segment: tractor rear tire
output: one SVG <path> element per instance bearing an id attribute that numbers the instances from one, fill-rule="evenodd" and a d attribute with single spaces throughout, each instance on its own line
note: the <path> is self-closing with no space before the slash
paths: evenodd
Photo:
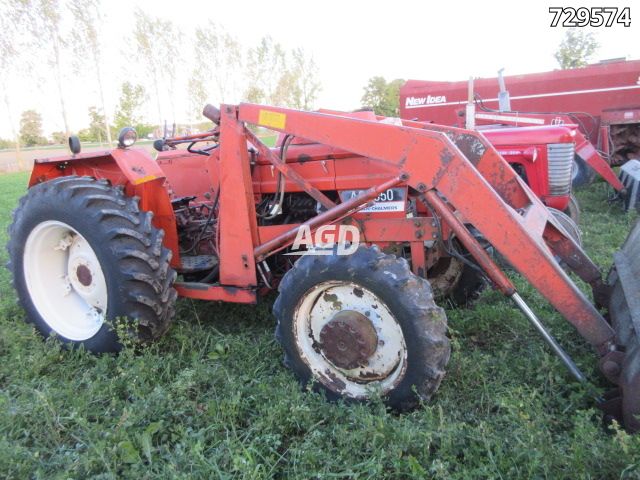
<path id="1" fill-rule="evenodd" d="M 361 247 L 350 256 L 302 256 L 283 278 L 273 310 L 277 320 L 276 337 L 283 348 L 285 362 L 304 386 L 311 383 L 316 391 L 323 391 L 330 400 L 366 401 L 379 394 L 387 406 L 400 411 L 415 407 L 421 401 L 428 401 L 440 385 L 450 353 L 445 312 L 435 304 L 429 282 L 411 273 L 406 259 L 382 253 L 378 247 Z"/>
<path id="2" fill-rule="evenodd" d="M 582 158 L 575 154 L 574 158 L 572 172 L 572 188 L 576 189 L 577 188 L 585 187 L 593 183 L 596 177 L 596 173 Z"/>
<path id="3" fill-rule="evenodd" d="M 13 222 L 9 228 L 9 268 L 13 276 L 13 284 L 27 318 L 45 338 L 54 334 L 68 347 L 83 345 L 87 350 L 98 353 L 119 351 L 123 346 L 118 334 L 127 334 L 137 343 L 157 339 L 167 330 L 172 319 L 177 293 L 172 287 L 176 274 L 169 266 L 171 252 L 162 245 L 164 232 L 151 225 L 152 214 L 138 210 L 137 199 L 125 196 L 121 189 L 114 188 L 106 181 L 87 177 L 70 176 L 52 180 L 33 186 L 21 200 L 13 215 Z M 116 332 L 115 323 L 124 327 Z"/>

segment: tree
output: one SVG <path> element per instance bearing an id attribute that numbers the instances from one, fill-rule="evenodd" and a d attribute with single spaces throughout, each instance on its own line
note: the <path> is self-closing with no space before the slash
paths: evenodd
<path id="1" fill-rule="evenodd" d="M 269 36 L 263 38 L 258 46 L 250 49 L 247 56 L 246 76 L 250 80 L 243 96 L 247 101 L 257 103 L 267 103 L 275 105 L 303 109 L 311 109 L 320 89 L 320 85 L 317 81 L 317 67 L 313 58 L 300 48 L 287 52 Z"/>
<path id="2" fill-rule="evenodd" d="M 0 36 L 0 90 L 2 91 L 7 120 L 11 128 L 14 146 L 16 151 L 16 156 L 20 170 L 24 169 L 23 159 L 21 153 L 20 137 L 14 121 L 13 112 L 11 101 L 12 96 L 9 87 L 9 82 L 10 76 L 19 74 L 21 69 L 28 63 L 22 54 L 23 50 L 20 40 L 23 36 L 19 30 L 19 22 L 13 20 L 10 15 L 11 11 L 7 9 L 8 4 L 3 2 L 0 14 L 0 31 L 3 33 Z"/>
<path id="3" fill-rule="evenodd" d="M 191 121 L 197 122 L 202 119 L 202 109 L 208 99 L 214 94 L 216 103 L 224 103 L 229 101 L 232 96 L 237 102 L 237 82 L 238 72 L 242 71 L 242 53 L 240 45 L 236 39 L 227 33 L 219 25 L 214 25 L 207 28 L 197 27 L 193 39 L 194 56 L 197 60 L 197 66 L 193 69 L 187 85 L 188 95 L 188 116 Z"/>
<path id="4" fill-rule="evenodd" d="M 145 12 L 138 8 L 135 13 L 136 21 L 134 32 L 134 38 L 141 57 L 146 63 L 152 81 L 156 102 L 159 124 L 165 123 L 162 109 L 161 84 L 165 84 L 169 93 L 169 100 L 175 120 L 174 94 L 176 75 L 176 61 L 180 55 L 178 45 L 181 38 L 181 34 L 171 21 L 164 21 L 158 18 L 149 16 Z"/>
<path id="5" fill-rule="evenodd" d="M 77 134 L 78 137 L 81 142 L 94 142 L 94 140 L 91 132 L 89 128 L 85 128 L 78 131 Z"/>
<path id="6" fill-rule="evenodd" d="M 64 132 L 58 131 L 56 131 L 51 133 L 51 139 L 54 144 L 64 144 L 67 142 L 68 138 Z"/>
<path id="7" fill-rule="evenodd" d="M 14 141 L 1 138 L 0 139 L 0 150 L 9 149 L 13 149 L 15 145 Z"/>
<path id="8" fill-rule="evenodd" d="M 108 142 L 110 143 L 111 134 L 109 128 L 105 128 L 106 121 L 104 115 L 94 106 L 88 108 L 89 122 L 88 135 L 91 141 L 97 142 L 101 144 L 106 137 Z"/>
<path id="9" fill-rule="evenodd" d="M 214 26 L 207 28 L 197 28 L 195 32 L 194 54 L 198 62 L 198 69 L 203 80 L 204 87 L 208 90 L 206 79 L 212 79 L 217 103 L 229 102 L 231 96 L 237 96 L 237 72 L 242 71 L 242 53 L 240 45 L 237 40 L 218 26 Z"/>
<path id="10" fill-rule="evenodd" d="M 368 85 L 364 88 L 365 92 L 361 100 L 364 107 L 373 108 L 376 114 L 381 115 L 395 117 L 399 117 L 399 92 L 400 88 L 404 83 L 404 79 L 398 79 L 388 82 L 382 76 L 377 76 L 369 79 Z"/>
<path id="11" fill-rule="evenodd" d="M 207 99 L 207 95 L 206 82 L 200 69 L 196 67 L 193 71 L 187 85 L 188 95 L 188 117 L 190 121 L 197 122 L 202 120 L 202 111 Z"/>
<path id="12" fill-rule="evenodd" d="M 287 69 L 285 69 L 280 76 L 273 92 L 270 97 L 269 103 L 279 106 L 288 107 L 300 108 L 299 105 L 301 102 L 302 94 L 298 84 L 298 78 L 295 72 Z"/>
<path id="13" fill-rule="evenodd" d="M 320 84 L 316 79 L 318 75 L 318 69 L 312 56 L 308 56 L 303 49 L 299 48 L 292 51 L 293 65 L 293 70 L 297 78 L 297 85 L 300 96 L 297 100 L 297 105 L 291 105 L 298 109 L 311 110 L 320 90 Z"/>
<path id="14" fill-rule="evenodd" d="M 249 82 L 244 94 L 245 99 L 250 102 L 257 103 L 279 104 L 276 93 L 276 89 L 286 71 L 286 55 L 280 44 L 274 42 L 270 36 L 263 37 L 259 45 L 249 50 L 246 68 L 246 74 Z"/>
<path id="15" fill-rule="evenodd" d="M 160 61 L 155 54 L 154 42 L 159 33 L 157 23 L 143 11 L 138 8 L 135 12 L 136 22 L 134 32 L 134 37 L 140 54 L 147 66 L 153 86 L 155 92 L 158 121 L 162 123 L 163 119 L 159 86 L 161 65 L 159 63 Z M 118 115 L 116 112 L 116 126 L 118 123 Z M 123 86 L 123 95 L 124 93 L 124 84 Z"/>
<path id="16" fill-rule="evenodd" d="M 118 131 L 127 126 L 131 126 L 137 129 L 137 126 L 141 124 L 140 109 L 145 102 L 147 98 L 143 85 L 134 85 L 129 82 L 124 82 L 121 87 L 121 93 L 119 103 L 114 118 L 115 122 L 115 126 Z"/>
<path id="17" fill-rule="evenodd" d="M 94 74 L 103 114 L 102 118 L 103 128 L 96 140 L 102 143 L 102 137 L 106 137 L 107 142 L 110 146 L 112 142 L 103 88 L 102 61 L 102 44 L 99 34 L 99 26 L 103 20 L 99 0 L 71 0 L 69 6 L 74 18 L 74 27 L 72 35 L 74 50 L 77 59 L 84 59 L 89 65 Z M 90 108 L 90 117 L 93 115 Z M 95 126 L 90 129 L 96 130 Z M 92 107 L 96 113 L 96 108 Z M 98 129 L 95 133 L 100 132 Z"/>
<path id="18" fill-rule="evenodd" d="M 69 135 L 69 130 L 63 85 L 62 62 L 62 51 L 67 43 L 62 31 L 62 20 L 60 4 L 59 0 L 10 0 L 12 9 L 16 16 L 17 22 L 23 25 L 30 31 L 32 40 L 38 48 L 39 54 L 43 53 L 48 56 L 48 64 L 52 68 L 52 72 L 57 88 L 65 134 Z"/>
<path id="19" fill-rule="evenodd" d="M 169 104 L 171 108 L 172 121 L 175 122 L 176 118 L 175 99 L 175 95 L 177 76 L 176 60 L 180 58 L 180 47 L 183 37 L 181 31 L 170 21 L 162 22 L 163 33 L 159 40 L 159 47 L 160 53 L 164 59 L 161 71 L 165 78 Z"/>
<path id="20" fill-rule="evenodd" d="M 27 110 L 22 113 L 20 123 L 20 138 L 23 144 L 27 147 L 37 145 L 46 144 L 46 140 L 43 136 L 42 131 L 42 119 L 40 114 L 34 110 Z"/>
<path id="21" fill-rule="evenodd" d="M 589 59 L 595 52 L 599 46 L 594 36 L 593 32 L 586 32 L 580 28 L 571 28 L 566 31 L 565 36 L 554 56 L 562 69 L 567 69 L 581 67 L 587 65 Z"/>
<path id="22" fill-rule="evenodd" d="M 308 57 L 302 49 L 298 48 L 293 50 L 288 57 L 285 69 L 279 79 L 272 97 L 273 103 L 277 105 L 286 106 L 298 109 L 308 110 L 312 108 L 320 88 L 320 84 L 316 81 L 317 73 L 317 68 L 312 57 Z"/>

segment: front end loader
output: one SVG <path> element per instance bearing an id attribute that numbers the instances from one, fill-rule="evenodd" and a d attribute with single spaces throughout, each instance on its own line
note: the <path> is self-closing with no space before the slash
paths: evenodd
<path id="1" fill-rule="evenodd" d="M 156 141 L 157 159 L 122 138 L 118 149 L 46 159 L 36 160 L 27 192 L 15 212 L 8 245 L 13 282 L 27 318 L 45 336 L 55 333 L 64 343 L 98 352 L 117 351 L 122 346 L 113 323 L 124 320 L 127 331 L 141 342 L 157 339 L 169 327 L 176 297 L 252 304 L 271 289 L 280 291 L 273 308 L 277 320 L 276 335 L 284 350 L 286 363 L 301 381 L 327 393 L 328 397 L 363 401 L 379 394 L 392 409 L 405 410 L 430 399 L 443 379 L 450 352 L 445 313 L 437 304 L 447 300 L 464 306 L 487 282 L 511 299 L 531 322 L 577 380 L 586 378 L 528 305 L 492 256 L 494 249 L 549 301 L 594 349 L 602 372 L 617 388 L 601 405 L 631 430 L 639 430 L 640 396 L 639 228 L 637 224 L 616 259 L 607 280 L 571 236 L 480 132 L 411 121 L 377 117 L 372 113 L 306 112 L 253 104 L 207 106 L 203 113 L 215 126 L 208 132 Z M 268 148 L 250 128 L 268 128 L 282 135 L 278 148 Z M 591 286 L 594 303 L 570 280 L 569 271 Z"/>

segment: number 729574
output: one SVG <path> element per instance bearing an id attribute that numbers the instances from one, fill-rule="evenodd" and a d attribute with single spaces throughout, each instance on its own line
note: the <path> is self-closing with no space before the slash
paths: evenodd
<path id="1" fill-rule="evenodd" d="M 630 7 L 590 7 L 592 8 L 583 7 L 576 8 L 570 7 L 549 7 L 549 13 L 554 15 L 550 25 L 552 27 L 562 26 L 563 27 L 584 27 L 588 26 L 595 27 L 611 27 L 615 24 L 630 28 L 631 24 Z"/>

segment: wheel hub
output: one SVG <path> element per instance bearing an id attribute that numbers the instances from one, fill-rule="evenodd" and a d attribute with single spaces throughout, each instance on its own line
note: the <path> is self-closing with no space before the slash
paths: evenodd
<path id="1" fill-rule="evenodd" d="M 371 395 L 371 387 L 383 393 L 389 391 L 403 378 L 407 363 L 407 348 L 400 325 L 384 302 L 375 293 L 361 285 L 346 281 L 330 280 L 318 284 L 304 295 L 294 312 L 296 346 L 303 360 L 322 383 L 346 396 L 353 398 L 366 398 Z"/>
<path id="2" fill-rule="evenodd" d="M 87 266 L 82 264 L 77 267 L 76 272 L 76 276 L 78 280 L 83 286 L 87 286 L 91 285 L 92 281 L 92 276 L 91 272 Z"/>
<path id="3" fill-rule="evenodd" d="M 56 333 L 69 340 L 80 341 L 90 338 L 96 334 L 104 324 L 108 303 L 107 286 L 104 273 L 96 253 L 86 239 L 72 227 L 60 221 L 48 220 L 37 225 L 30 233 L 25 244 L 23 263 L 26 284 L 32 301 L 41 317 Z"/>
<path id="4" fill-rule="evenodd" d="M 353 310 L 344 310 L 335 314 L 333 318 L 323 326 L 320 332 L 320 347 L 324 357 L 339 368 L 350 370 L 367 364 L 369 358 L 375 353 L 378 342 L 378 338 L 375 328 L 369 319 L 361 313 Z"/>
<path id="5" fill-rule="evenodd" d="M 68 261 L 68 269 L 69 281 L 73 289 L 90 303 L 96 304 L 92 301 L 97 289 L 103 285 L 98 285 L 96 272 L 100 271 L 100 266 L 94 252 L 84 238 L 76 234 L 70 249 Z"/>

